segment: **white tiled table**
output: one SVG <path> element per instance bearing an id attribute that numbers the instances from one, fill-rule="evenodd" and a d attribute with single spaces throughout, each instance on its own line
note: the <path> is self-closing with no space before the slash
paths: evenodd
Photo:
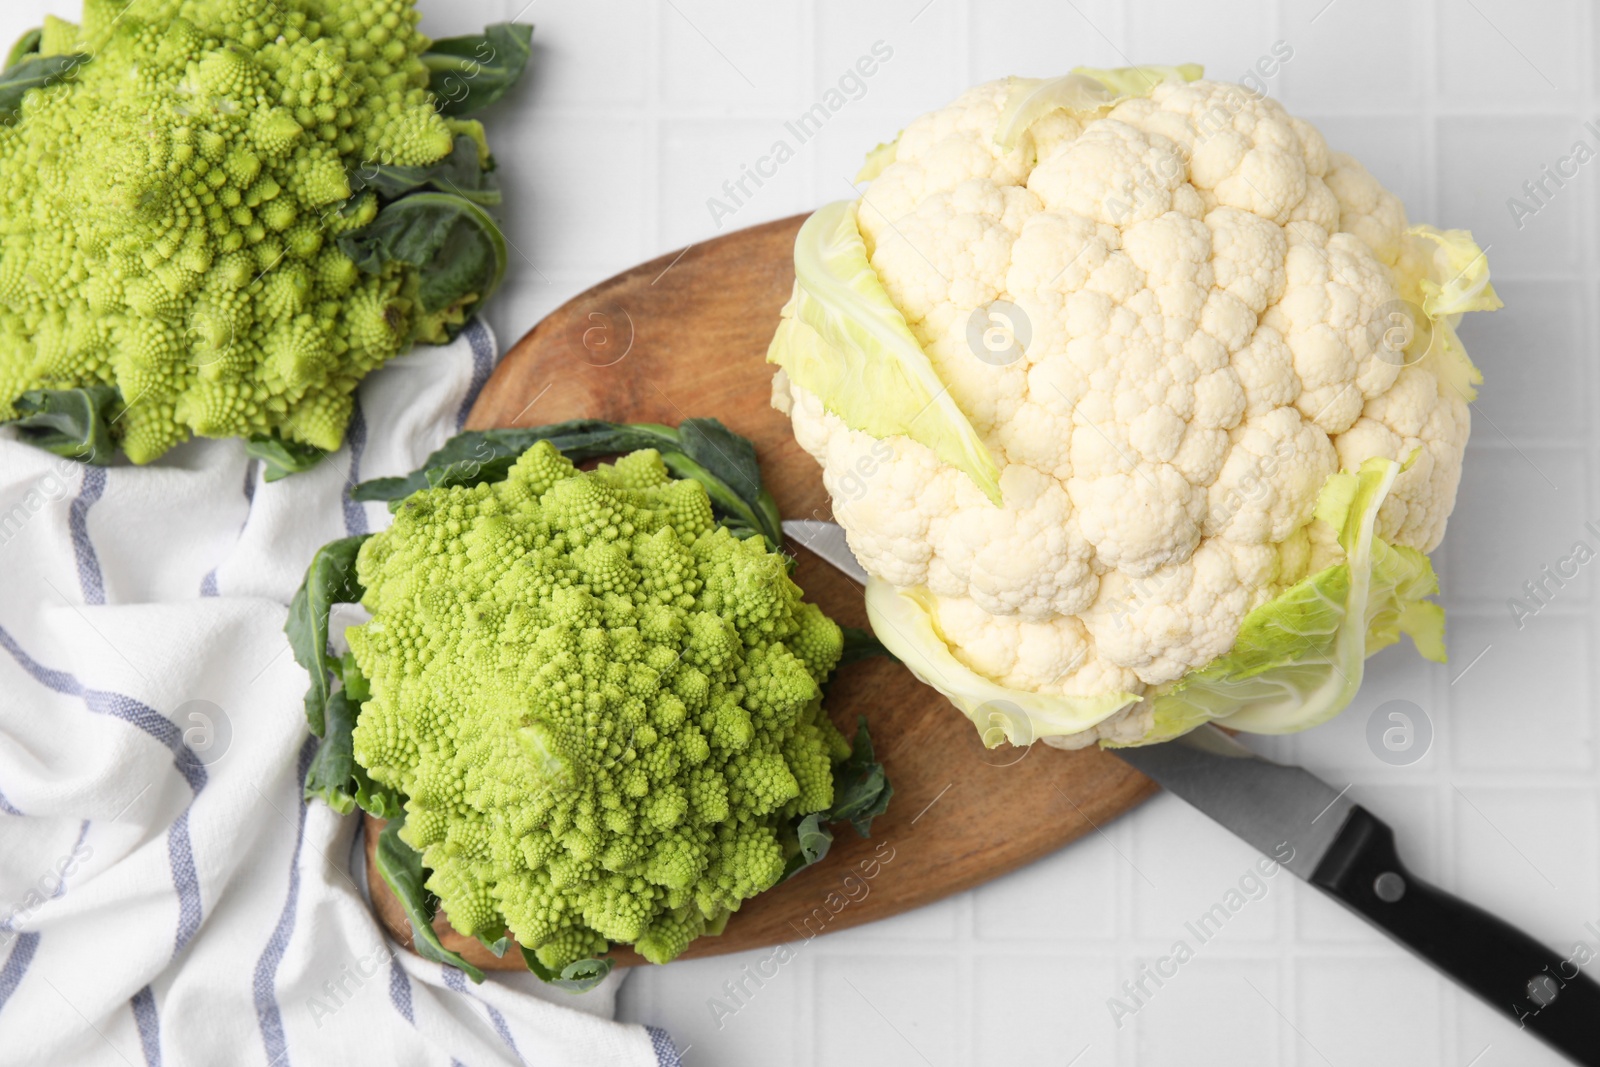
<path id="1" fill-rule="evenodd" d="M 1399 192 L 1415 219 L 1472 229 L 1489 252 L 1506 310 L 1470 323 L 1465 335 L 1486 375 L 1455 523 L 1437 560 L 1452 621 L 1453 664 L 1435 668 L 1403 650 L 1379 656 L 1355 705 L 1335 723 L 1269 746 L 1341 785 L 1396 826 L 1414 868 L 1565 949 L 1600 926 L 1600 804 L 1591 673 L 1597 616 L 1592 566 L 1519 631 L 1505 602 L 1582 537 L 1596 507 L 1597 161 L 1590 163 L 1518 230 L 1505 203 L 1580 138 L 1600 144 L 1581 124 L 1598 117 L 1597 13 L 1580 0 L 994 0 L 823 0 L 810 4 L 672 0 L 523 0 L 421 0 L 429 33 L 452 34 L 516 15 L 536 23 L 536 74 L 513 102 L 488 117 L 508 196 L 513 273 L 489 316 L 505 344 L 573 293 L 628 265 L 719 232 L 706 204 L 877 40 L 893 48 L 892 59 L 722 227 L 745 226 L 842 197 L 864 151 L 972 82 L 1008 74 L 1045 75 L 1077 66 L 1201 60 L 1215 77 L 1237 77 L 1281 39 L 1294 49 L 1270 91 Z M 1166 796 L 1032 868 L 900 919 L 815 940 L 719 1029 L 707 1002 L 761 954 L 683 963 L 633 974 L 621 993 L 624 1016 L 669 1027 L 691 1066 L 860 1062 L 880 1064 L 1273 1065 L 1520 1067 L 1561 1061 L 1314 892 L 1281 875 L 1119 1030 L 1106 1002 L 1252 866 L 1253 851 Z M 1396 697 L 1422 707 L 1436 731 L 1430 754 L 1412 766 L 1392 767 L 1372 756 L 1364 736 L 1371 712 Z M 73 17 L 77 0 L 6 0 L 0 33 L 7 40 L 48 10 Z"/>

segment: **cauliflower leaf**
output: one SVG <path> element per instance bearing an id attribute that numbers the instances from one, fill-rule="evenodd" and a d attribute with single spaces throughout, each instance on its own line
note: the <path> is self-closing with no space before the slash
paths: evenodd
<path id="1" fill-rule="evenodd" d="M 1345 559 L 1302 580 L 1246 617 L 1232 651 L 1147 699 L 1152 716 L 1151 727 L 1139 743 L 1159 742 L 1180 735 L 1211 719 L 1224 719 L 1229 727 L 1256 733 L 1285 733 L 1304 729 L 1330 719 L 1348 705 L 1362 682 L 1365 658 L 1408 633 L 1426 659 L 1444 661 L 1443 609 L 1424 598 L 1438 591 L 1437 579 L 1426 556 L 1414 549 L 1389 546 L 1374 534 L 1378 513 L 1403 465 L 1381 458 L 1368 459 L 1358 472 L 1333 474 L 1320 494 L 1316 518 L 1334 528 Z"/>
<path id="2" fill-rule="evenodd" d="M 795 286 L 769 350 L 768 361 L 782 366 L 792 380 L 812 392 L 852 427 L 879 438 L 902 435 L 929 447 L 942 461 L 966 473 L 994 504 L 1000 504 L 999 472 L 993 456 L 953 398 L 871 266 L 856 220 L 856 204 L 843 200 L 820 209 L 800 228 L 795 247 Z"/>

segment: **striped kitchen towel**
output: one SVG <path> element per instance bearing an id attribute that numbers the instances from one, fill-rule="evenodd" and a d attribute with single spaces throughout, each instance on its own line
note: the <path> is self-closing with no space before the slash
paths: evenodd
<path id="1" fill-rule="evenodd" d="M 344 448 L 309 472 L 267 484 L 238 441 L 191 441 L 149 467 L 88 468 L 33 448 L 0 430 L 0 1064 L 324 1065 L 677 1064 L 678 1056 L 663 1031 L 612 1022 L 619 974 L 583 997 L 545 988 L 528 974 L 471 984 L 459 971 L 418 959 L 386 939 L 365 902 L 357 820 L 301 800 L 301 782 L 315 745 L 302 718 L 306 675 L 293 659 L 282 631 L 287 605 L 315 549 L 329 540 L 384 527 L 387 509 L 350 501 L 348 487 L 367 477 L 406 473 L 460 427 L 497 358 L 494 337 L 476 321 L 449 347 L 418 347 L 363 382 Z"/>

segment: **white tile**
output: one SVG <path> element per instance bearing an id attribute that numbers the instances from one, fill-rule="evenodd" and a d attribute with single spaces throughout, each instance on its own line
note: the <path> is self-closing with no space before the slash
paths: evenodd
<path id="1" fill-rule="evenodd" d="M 693 1044 L 692 1062 L 699 1067 L 761 1063 L 799 1067 L 794 1051 L 797 1036 L 793 1005 L 806 996 L 810 962 L 804 949 L 783 963 L 773 948 L 696 960 L 676 961 L 662 967 L 641 967 L 629 976 L 619 997 L 619 1016 L 628 1020 L 666 1026 L 680 1051 Z M 653 1017 L 639 1017 L 639 1006 L 648 1001 Z"/>
<path id="2" fill-rule="evenodd" d="M 739 120 L 679 120 L 662 123 L 658 249 L 664 252 L 716 235 L 806 210 L 812 206 L 808 191 L 813 150 L 800 142 L 790 125 L 775 119 L 743 119 Z"/>
<path id="3" fill-rule="evenodd" d="M 641 122 L 613 118 L 599 119 L 556 117 L 535 113 L 524 117 L 514 135 L 504 130 L 492 136 L 502 184 L 511 192 L 503 212 L 506 235 L 514 247 L 509 256 L 513 269 L 557 270 L 579 268 L 594 271 L 597 280 L 646 258 L 642 234 L 649 194 L 645 183 L 646 126 Z M 582 163 L 584 178 L 580 183 L 569 179 L 572 169 Z"/>
<path id="4" fill-rule="evenodd" d="M 960 8 L 943 0 L 881 0 L 867 5 L 855 0 L 821 0 L 816 5 L 817 56 L 810 91 L 818 95 L 833 87 L 848 96 L 861 93 L 857 109 L 879 115 L 912 117 L 946 104 L 966 88 L 956 25 Z M 877 139 L 888 140 L 895 130 L 885 130 Z"/>
<path id="5" fill-rule="evenodd" d="M 981 887 L 974 892 L 975 931 L 982 940 L 1045 940 L 1113 937 L 1116 931 L 1117 869 L 1126 865 L 1107 838 L 1092 832 L 1056 853 Z"/>
<path id="6" fill-rule="evenodd" d="M 1464 344 L 1486 379 L 1476 403 L 1485 420 L 1516 441 L 1532 439 L 1583 441 L 1591 424 L 1594 390 L 1588 370 L 1590 348 L 1583 343 L 1584 297 L 1579 283 L 1559 281 L 1523 282 L 1508 280 L 1494 285 L 1506 306 L 1492 313 L 1465 316 L 1461 331 Z"/>
<path id="7" fill-rule="evenodd" d="M 1158 0 L 1136 0 L 1128 5 L 1128 59 L 1137 64 L 1174 65 L 1187 62 L 1202 62 L 1208 79 L 1239 82 L 1251 71 L 1270 95 L 1276 95 L 1278 73 L 1269 53 L 1275 40 L 1274 0 L 1237 0 L 1229 5 L 1227 18 L 1217 18 L 1217 12 L 1200 3 L 1178 6 Z M 1255 65 L 1265 57 L 1269 62 L 1258 71 Z M 1272 70 L 1272 76 L 1263 78 L 1261 70 Z"/>
<path id="8" fill-rule="evenodd" d="M 1135 934 L 1164 944 L 1178 937 L 1221 941 L 1235 946 L 1270 938 L 1275 934 L 1279 895 L 1292 876 L 1280 869 L 1265 878 L 1257 865 L 1263 861 L 1261 854 L 1193 808 L 1164 793 L 1146 804 L 1134 825 L 1134 842 L 1129 861 L 1135 869 L 1131 880 Z"/>
<path id="9" fill-rule="evenodd" d="M 1581 770 L 1594 766 L 1594 723 L 1589 666 L 1593 659 L 1593 640 L 1588 619 L 1541 614 L 1527 621 L 1524 630 L 1516 631 L 1505 618 L 1457 620 L 1454 627 L 1460 649 L 1493 645 L 1480 663 L 1459 683 L 1452 686 L 1450 728 L 1456 765 L 1468 769 Z"/>
<path id="10" fill-rule="evenodd" d="M 816 961 L 814 994 L 817 1018 L 828 1021 L 813 1034 L 817 1063 L 868 1063 L 890 1065 L 953 1067 L 961 1062 L 956 1043 L 966 1011 L 955 996 L 955 975 L 959 965 L 953 957 L 896 957 L 877 954 L 844 958 L 824 958 Z"/>
<path id="11" fill-rule="evenodd" d="M 1360 161 L 1382 185 L 1401 199 L 1411 221 L 1428 221 L 1432 216 L 1428 187 L 1429 164 L 1424 138 L 1427 122 L 1419 116 L 1329 115 L 1296 112 L 1319 130 L 1332 150 L 1348 153 Z"/>
<path id="12" fill-rule="evenodd" d="M 854 197 L 853 183 L 869 152 L 879 144 L 893 139 L 904 126 L 900 118 L 889 119 L 858 114 L 837 116 L 807 142 L 806 151 L 813 154 L 810 168 L 811 172 L 810 203 L 816 205 Z"/>
<path id="13" fill-rule="evenodd" d="M 1547 178 L 1544 193 L 1530 194 L 1524 185 L 1542 178 L 1544 166 L 1557 164 L 1583 132 L 1577 120 L 1553 115 L 1448 117 L 1438 120 L 1437 219 L 1431 220 L 1443 228 L 1469 228 L 1486 252 L 1496 279 L 1522 275 L 1546 277 L 1572 271 L 1579 265 L 1579 240 L 1590 211 L 1585 202 L 1596 179 L 1594 160 L 1561 188 Z M 1593 135 L 1586 135 L 1592 150 L 1595 146 Z"/>
<path id="14" fill-rule="evenodd" d="M 580 4 L 535 4 L 521 19 L 535 22 L 534 51 L 529 72 L 532 98 L 540 105 L 565 104 L 588 108 L 606 104 L 643 103 L 649 93 L 651 5 L 644 0 L 588 0 Z M 527 0 L 508 0 L 512 13 Z"/>
<path id="15" fill-rule="evenodd" d="M 1281 0 L 1279 34 L 1295 51 L 1284 67 L 1282 98 L 1293 113 L 1303 109 L 1355 111 L 1375 106 L 1391 112 L 1418 106 L 1423 91 L 1421 65 L 1417 60 L 1419 42 L 1426 31 L 1426 7 L 1420 4 L 1373 0 Z"/>
<path id="16" fill-rule="evenodd" d="M 1295 1024 L 1301 1035 L 1299 1062 L 1346 1064 L 1404 1063 L 1407 1067 L 1433 1067 L 1443 1063 L 1438 1038 L 1440 980 L 1428 966 L 1398 948 L 1379 957 L 1350 960 L 1304 959 L 1295 964 L 1296 1008 Z"/>
<path id="17" fill-rule="evenodd" d="M 1129 64 L 1120 8 L 1109 0 L 1077 0 L 1073 3 L 1043 4 L 1021 0 L 987 0 L 972 7 L 967 32 L 970 50 L 970 81 L 974 84 L 1008 76 L 1047 77 L 1064 75 L 1076 66 L 1117 67 Z"/>
<path id="18" fill-rule="evenodd" d="M 1280 1010 L 1293 1021 L 1293 1005 L 1284 1002 L 1278 986 L 1278 966 L 1272 958 L 1225 961 L 1204 957 L 1204 946 L 1149 998 L 1127 1025 L 1135 1031 L 1139 1067 L 1195 1067 L 1200 1049 L 1206 1063 L 1265 1065 L 1280 1063 Z"/>
<path id="19" fill-rule="evenodd" d="M 1540 568 L 1569 554 L 1574 540 L 1585 536 L 1588 513 L 1587 472 L 1582 453 L 1574 449 L 1523 447 L 1478 448 L 1469 445 L 1457 502 L 1443 547 L 1449 558 L 1448 583 L 1441 579 L 1443 598 L 1450 603 L 1462 598 L 1486 602 L 1504 611 L 1509 598 L 1523 594 L 1523 584 L 1540 576 Z M 1559 595 L 1566 603 L 1582 603 L 1593 579 L 1582 571 Z M 1478 419 L 1473 434 L 1488 440 L 1495 432 Z M 1472 657 L 1480 650 L 1456 645 L 1452 655 Z"/>
<path id="20" fill-rule="evenodd" d="M 1116 1027 L 1104 1002 L 1118 991 L 1116 968 L 1112 961 L 1077 957 L 984 955 L 976 962 L 975 979 L 974 1063 L 980 1067 L 1012 1067 L 1019 1064 L 1071 1064 L 1075 1067 L 1107 1067 L 1115 1063 Z"/>
<path id="21" fill-rule="evenodd" d="M 801 48 L 801 5 L 753 5 L 732 0 L 668 0 L 660 11 L 663 94 L 669 102 L 712 105 L 724 110 L 730 103 L 796 106 L 808 92 L 805 48 Z"/>
<path id="22" fill-rule="evenodd" d="M 1458 1038 L 1457 1045 L 1462 1063 L 1471 1063 L 1471 1067 L 1570 1067 L 1572 1061 L 1552 1050 L 1509 1016 L 1464 991 L 1450 988 L 1446 995 L 1455 1006 Z"/>
<path id="23" fill-rule="evenodd" d="M 422 3 L 417 6 L 422 16 L 419 26 L 420 31 L 434 39 L 479 33 L 486 25 L 506 20 L 522 6 L 522 0 L 517 0 L 516 6 L 507 11 L 508 0 L 453 0 L 448 4 Z M 533 21 L 528 15 L 524 15 L 518 21 Z M 71 20 L 77 21 L 75 10 Z"/>
<path id="24" fill-rule="evenodd" d="M 1495 105 L 1561 103 L 1581 91 L 1580 63 L 1579 4 L 1573 0 L 1439 0 L 1438 63 L 1440 92 L 1452 102 Z"/>
<path id="25" fill-rule="evenodd" d="M 1600 864 L 1600 827 L 1594 789 L 1486 787 L 1469 785 L 1452 787 L 1457 855 L 1456 878 L 1447 888 L 1549 944 L 1567 946 L 1585 935 L 1585 923 L 1596 922 L 1597 874 Z"/>

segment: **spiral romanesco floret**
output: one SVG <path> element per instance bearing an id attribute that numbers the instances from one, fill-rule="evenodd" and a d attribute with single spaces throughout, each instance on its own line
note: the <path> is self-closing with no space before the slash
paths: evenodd
<path id="1" fill-rule="evenodd" d="M 833 803 L 832 765 L 851 749 L 822 711 L 820 686 L 843 652 L 840 628 L 809 603 L 759 536 L 741 541 L 714 523 L 710 500 L 698 482 L 672 480 L 656 451 L 642 451 L 583 474 L 543 441 L 521 456 L 503 482 L 428 490 L 407 498 L 391 528 L 364 543 L 356 567 L 373 620 L 346 633 L 357 663 L 372 687 L 353 733 L 355 758 L 377 780 L 407 795 L 405 838 L 433 872 L 428 883 L 461 933 L 497 936 L 503 925 L 556 971 L 615 942 L 633 944 L 649 960 L 663 963 L 781 876 L 787 857 L 782 831 L 798 818 Z"/>
<path id="2" fill-rule="evenodd" d="M 85 0 L 81 28 L 52 19 L 40 45 L 45 54 L 83 53 L 87 57 L 70 78 L 27 95 L 15 125 L 0 142 L 0 420 L 14 417 L 23 391 L 115 384 L 127 408 L 112 427 L 130 459 L 146 463 L 190 436 L 248 436 L 269 433 L 331 451 L 341 444 L 357 381 L 410 343 L 416 316 L 414 272 L 400 263 L 365 275 L 335 245 L 336 236 L 369 223 L 378 208 L 370 191 L 353 199 L 347 172 L 366 163 L 429 165 L 450 154 L 457 126 L 434 110 L 413 0 Z"/>

